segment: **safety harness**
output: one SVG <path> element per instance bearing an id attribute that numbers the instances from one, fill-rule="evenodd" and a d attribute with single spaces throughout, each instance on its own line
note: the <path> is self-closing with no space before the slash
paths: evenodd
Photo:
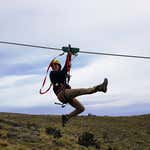
<path id="1" fill-rule="evenodd" d="M 42 86 L 39 92 L 41 93 L 39 94 L 44 94 L 48 92 L 51 88 L 53 84 L 51 82 L 48 88 L 46 89 L 48 90 L 42 91 L 43 87 L 44 88 L 47 78 L 48 73 L 50 69 L 52 63 L 55 58 L 56 60 L 56 58 L 61 56 L 64 55 L 65 52 L 69 53 L 68 52 L 72 53 L 72 55 L 77 56 L 78 51 L 79 53 L 79 48 L 71 48 L 71 45 L 68 45 L 68 47 L 62 47 L 63 53 L 60 54 L 53 58 L 53 59 L 49 64 L 47 68 L 46 74 L 43 81 Z M 70 64 L 71 60 L 71 57 L 67 57 L 66 61 L 67 73 L 66 79 L 68 80 L 66 80 L 69 85 L 70 78 L 70 76 L 71 62 Z"/>

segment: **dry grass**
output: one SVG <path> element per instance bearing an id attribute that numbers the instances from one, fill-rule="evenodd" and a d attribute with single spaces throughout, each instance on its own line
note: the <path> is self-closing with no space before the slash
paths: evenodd
<path id="1" fill-rule="evenodd" d="M 61 127 L 61 121 L 60 116 L 40 115 L 10 114 L 12 113 L 0 113 L 0 150 L 60 150 L 93 150 L 97 149 L 104 150 L 150 150 L 150 115 L 137 116 L 129 117 L 100 117 L 92 116 L 94 117 L 82 116 L 78 117 L 71 120 L 65 127 Z M 88 132 L 94 135 L 95 141 L 97 148 L 93 145 L 89 145 L 88 147 L 78 144 L 78 139 L 84 132 Z M 47 128 L 54 128 L 58 132 L 60 132 L 62 136 L 55 137 L 54 134 L 48 134 L 46 131 Z"/>

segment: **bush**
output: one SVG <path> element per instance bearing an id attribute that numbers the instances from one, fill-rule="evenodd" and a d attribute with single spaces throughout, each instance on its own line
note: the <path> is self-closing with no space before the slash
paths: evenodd
<path id="1" fill-rule="evenodd" d="M 47 128 L 46 129 L 46 133 L 50 135 L 53 135 L 54 138 L 58 138 L 62 137 L 60 130 L 55 128 L 49 127 Z"/>
<path id="2" fill-rule="evenodd" d="M 86 147 L 91 146 L 95 146 L 96 148 L 100 148 L 99 147 L 96 143 L 96 139 L 95 139 L 93 134 L 88 132 L 84 132 L 81 136 L 79 136 L 78 140 L 78 144 L 86 146 Z"/>

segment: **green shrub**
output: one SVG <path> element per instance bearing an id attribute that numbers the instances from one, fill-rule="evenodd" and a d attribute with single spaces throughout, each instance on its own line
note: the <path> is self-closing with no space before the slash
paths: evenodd
<path id="1" fill-rule="evenodd" d="M 53 136 L 54 138 L 58 138 L 62 137 L 62 135 L 59 129 L 54 128 L 50 127 L 49 127 L 47 128 L 46 129 L 46 133 Z"/>
<path id="2" fill-rule="evenodd" d="M 93 146 L 97 148 L 98 149 L 99 149 L 101 148 L 97 145 L 96 140 L 94 136 L 94 134 L 88 132 L 84 132 L 81 136 L 79 136 L 78 140 L 78 144 L 83 145 L 87 147 L 89 146 Z"/>

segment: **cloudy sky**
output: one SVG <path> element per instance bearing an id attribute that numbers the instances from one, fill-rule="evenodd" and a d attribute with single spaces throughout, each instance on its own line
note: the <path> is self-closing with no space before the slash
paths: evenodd
<path id="1" fill-rule="evenodd" d="M 134 55 L 150 56 L 150 46 L 149 42 L 150 36 L 150 0 L 112 0 L 114 1 L 106 0 L 34 0 L 0 0 L 0 40 L 46 46 L 60 48 L 69 44 L 74 47 L 78 47 L 83 51 L 125 54 Z M 78 98 L 85 106 L 86 110 L 83 114 L 91 113 L 98 115 L 137 115 L 150 113 L 150 79 L 150 60 L 104 56 L 81 54 L 72 61 L 72 76 L 70 84 L 72 88 L 89 87 L 93 86 L 102 82 L 105 77 L 109 78 L 108 92 L 105 94 L 101 93 L 97 93 L 93 95 L 83 96 Z M 0 112 L 14 112 L 40 114 L 60 114 L 69 112 L 73 109 L 68 105 L 63 109 L 53 104 L 58 101 L 52 91 L 45 95 L 40 96 L 39 92 L 46 70 L 46 68 L 52 58 L 61 52 L 42 49 L 31 48 L 0 44 L 0 104 Z M 60 59 L 63 65 L 65 56 Z"/>

